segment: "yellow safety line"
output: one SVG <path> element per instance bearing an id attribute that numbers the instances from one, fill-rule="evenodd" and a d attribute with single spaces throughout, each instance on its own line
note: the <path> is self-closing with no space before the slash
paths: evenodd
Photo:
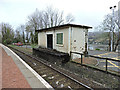
<path id="1" fill-rule="evenodd" d="M 120 69 L 120 67 L 110 61 L 107 61 L 115 67 Z M 107 53 L 96 55 L 94 56 L 100 56 L 112 53 L 117 54 L 113 52 L 109 52 Z M 113 58 L 111 59 L 120 60 L 117 58 Z M 101 61 L 99 62 L 103 62 L 105 61 Z M 111 67 L 113 66 L 109 66 L 107 67 Z M 104 65 L 103 67 L 105 67 Z"/>
<path id="2" fill-rule="evenodd" d="M 94 56 L 100 56 L 105 55 L 110 53 L 112 52 L 110 52 L 106 53 L 97 55 Z"/>
<path id="3" fill-rule="evenodd" d="M 101 60 L 100 62 L 107 62 L 105 60 Z"/>
<path id="4" fill-rule="evenodd" d="M 110 61 L 108 61 L 109 63 L 120 69 L 120 67 Z"/>
<path id="5" fill-rule="evenodd" d="M 108 53 L 113 53 L 115 52 L 111 52 L 102 54 L 96 55 L 93 56 L 97 56 L 101 57 L 103 55 L 110 54 Z M 111 58 L 111 59 L 120 60 L 120 59 L 118 59 L 118 56 L 117 58 L 105 57 L 103 58 Z"/>
<path id="6" fill-rule="evenodd" d="M 109 52 L 111 53 L 118 54 L 115 52 Z"/>
<path id="7" fill-rule="evenodd" d="M 106 67 L 115 67 L 113 65 L 109 65 Z M 102 66 L 105 67 L 107 66 Z"/>
<path id="8" fill-rule="evenodd" d="M 111 59 L 120 60 L 117 58 L 113 58 Z"/>

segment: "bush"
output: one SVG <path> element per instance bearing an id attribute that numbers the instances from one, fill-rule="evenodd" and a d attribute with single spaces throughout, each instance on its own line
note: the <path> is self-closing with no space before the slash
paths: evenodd
<path id="1" fill-rule="evenodd" d="M 99 51 L 101 49 L 97 48 L 95 49 Z"/>
<path id="2" fill-rule="evenodd" d="M 9 38 L 5 40 L 4 39 L 3 44 L 8 45 L 6 44 L 11 44 L 12 42 L 13 41 Z"/>
<path id="3" fill-rule="evenodd" d="M 36 44 L 31 44 L 32 49 L 33 48 L 37 48 L 39 46 Z"/>

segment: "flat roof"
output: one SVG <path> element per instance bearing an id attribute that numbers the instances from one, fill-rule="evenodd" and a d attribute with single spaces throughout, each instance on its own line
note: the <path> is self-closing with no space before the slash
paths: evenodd
<path id="1" fill-rule="evenodd" d="M 65 24 L 63 25 L 56 26 L 48 28 L 47 28 L 36 30 L 38 32 L 47 31 L 56 29 L 68 27 L 70 26 L 75 27 L 83 28 L 88 29 L 93 27 L 81 25 L 71 24 Z"/>

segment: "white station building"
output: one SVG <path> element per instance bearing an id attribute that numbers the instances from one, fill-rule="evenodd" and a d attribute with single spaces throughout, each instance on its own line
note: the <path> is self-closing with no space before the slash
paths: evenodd
<path id="1" fill-rule="evenodd" d="M 47 48 L 56 49 L 58 51 L 68 53 L 70 54 L 70 52 L 74 52 L 85 53 L 83 52 L 87 51 L 88 39 L 88 29 L 92 28 L 92 27 L 80 25 L 70 24 L 66 24 L 58 26 L 57 26 L 49 28 L 48 28 L 37 30 L 38 34 L 38 45 L 42 47 Z"/>

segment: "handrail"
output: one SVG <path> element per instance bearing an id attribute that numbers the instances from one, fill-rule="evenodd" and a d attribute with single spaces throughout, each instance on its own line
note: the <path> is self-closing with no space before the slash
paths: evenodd
<path id="1" fill-rule="evenodd" d="M 99 69 L 97 70 L 101 70 L 106 72 L 107 73 L 108 73 L 119 76 L 120 78 L 120 75 L 114 74 L 109 72 L 108 69 L 108 60 L 115 61 L 116 62 L 120 62 L 120 60 L 113 59 L 111 58 L 101 57 L 90 55 L 86 55 L 89 57 L 91 57 L 101 59 L 105 59 L 105 70 Z M 83 63 L 83 55 L 85 54 L 77 52 L 70 52 L 70 57 L 71 55 L 71 53 L 73 53 L 81 55 L 81 63 L 79 64 L 87 66 L 93 68 L 91 66 L 84 64 Z M 96 67 L 96 69 L 97 69 L 97 68 Z"/>
<path id="2" fill-rule="evenodd" d="M 120 60 L 112 59 L 112 58 L 100 57 L 92 55 L 87 55 L 90 57 L 98 58 L 101 59 L 105 59 L 113 61 L 120 62 Z M 80 54 L 81 55 L 85 55 L 83 53 L 75 52 L 69 52 L 71 53 Z"/>

